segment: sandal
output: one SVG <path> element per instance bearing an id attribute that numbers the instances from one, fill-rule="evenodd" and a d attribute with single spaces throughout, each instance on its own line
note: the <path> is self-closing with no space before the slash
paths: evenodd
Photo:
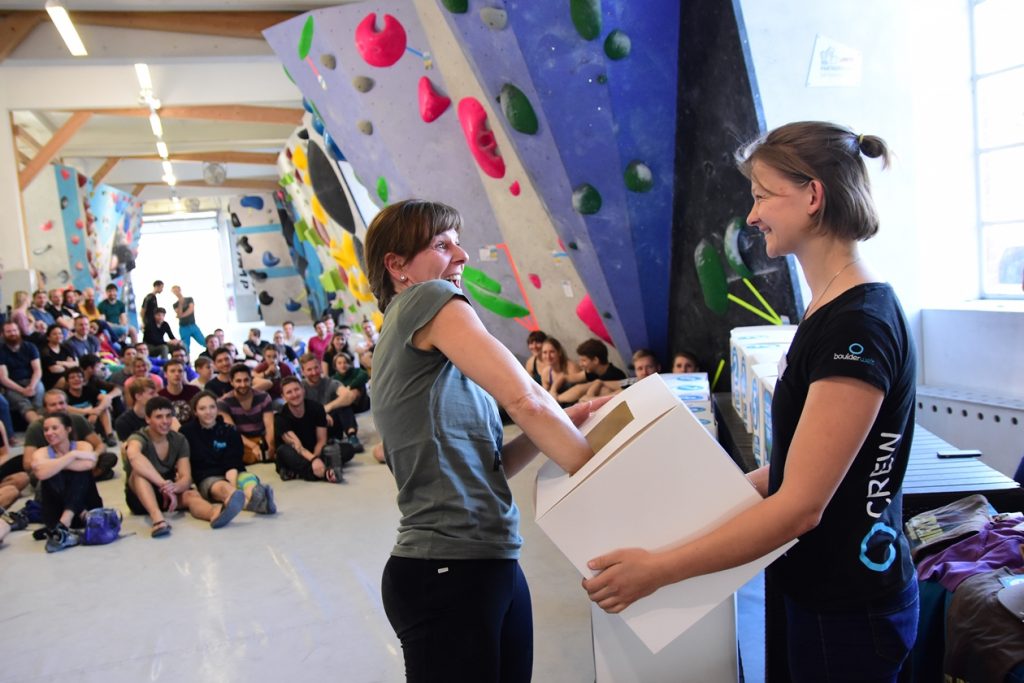
<path id="1" fill-rule="evenodd" d="M 151 528 L 151 537 L 156 538 L 169 535 L 171 531 L 171 527 L 166 520 L 161 520 L 153 524 Z"/>
<path id="2" fill-rule="evenodd" d="M 330 467 L 325 470 L 325 480 L 331 483 L 339 484 L 344 482 L 344 475 L 341 467 Z"/>

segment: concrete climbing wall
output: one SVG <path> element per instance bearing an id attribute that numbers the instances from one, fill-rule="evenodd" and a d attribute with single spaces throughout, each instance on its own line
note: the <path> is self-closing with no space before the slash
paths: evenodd
<path id="1" fill-rule="evenodd" d="M 55 165 L 50 172 L 42 172 L 24 192 L 23 197 L 28 235 L 30 267 L 38 272 L 40 286 L 49 289 L 71 287 L 81 290 L 92 288 L 99 290 L 114 281 L 122 290 L 128 282 L 129 272 L 136 253 L 142 214 L 142 205 L 129 195 L 107 185 L 92 186 L 88 178 L 71 167 Z"/>
<path id="2" fill-rule="evenodd" d="M 344 157 L 307 101 L 310 110 L 303 123 L 291 137 L 279 160 L 283 189 L 279 194 L 279 200 L 293 226 L 284 233 L 295 254 L 296 263 L 307 289 L 312 317 L 317 319 L 325 310 L 331 310 L 338 320 L 357 327 L 365 317 L 379 326 L 382 320 L 366 276 L 363 253 L 366 225 L 357 209 L 350 189 L 337 163 Z"/>
<path id="3" fill-rule="evenodd" d="M 241 268 L 247 273 L 246 282 L 255 289 L 262 319 L 270 325 L 281 325 L 284 321 L 295 318 L 306 304 L 306 291 L 301 277 L 293 262 L 289 246 L 282 231 L 274 196 L 268 193 L 242 196 L 232 200 L 229 206 L 232 228 L 232 235 Z"/>
<path id="4" fill-rule="evenodd" d="M 454 45 L 442 16 L 401 1 L 359 4 L 312 12 L 270 29 L 265 34 L 333 141 L 381 205 L 410 196 L 440 200 L 459 209 L 467 225 L 461 240 L 471 257 L 464 278 L 466 294 L 475 302 L 488 329 L 515 351 L 523 352 L 525 331 L 540 328 L 560 339 L 570 351 L 582 340 L 598 334 L 627 350 L 631 345 L 603 280 L 585 284 L 574 261 L 573 246 L 565 244 L 528 168 L 521 161 L 488 94 L 481 87 L 468 60 Z M 594 330 L 573 313 L 579 308 Z M 375 20 L 385 27 L 380 33 L 370 28 Z M 401 33 L 402 40 L 390 46 L 389 39 Z M 598 309 L 587 308 L 592 299 Z"/>

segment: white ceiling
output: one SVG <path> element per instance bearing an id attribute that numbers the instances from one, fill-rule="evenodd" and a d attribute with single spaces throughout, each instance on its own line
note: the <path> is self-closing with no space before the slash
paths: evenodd
<path id="1" fill-rule="evenodd" d="M 301 94 L 288 80 L 268 45 L 262 39 L 232 38 L 84 25 L 77 27 L 90 56 L 71 58 L 52 24 L 45 20 L 0 65 L 0 102 L 12 111 L 14 124 L 42 145 L 70 118 L 70 110 L 139 107 L 134 63 L 143 61 L 151 65 L 155 94 L 166 108 L 199 105 L 249 105 L 301 110 Z M 207 121 L 163 117 L 164 136 L 179 181 L 201 181 L 202 162 L 173 160 L 175 153 L 218 152 L 280 152 L 296 124 Z M 111 157 L 156 155 L 155 138 L 146 118 L 93 115 L 62 149 L 58 158 L 91 176 Z M 75 11 L 141 12 L 150 11 L 300 11 L 335 5 L 340 3 L 256 0 L 213 3 L 196 0 L 161 2 L 154 0 L 65 0 L 73 19 Z M 146 201 L 170 197 L 171 189 L 159 182 L 163 172 L 158 160 L 122 159 L 102 181 L 129 192 L 146 183 L 138 196 Z M 241 190 L 230 187 L 231 180 L 276 178 L 275 166 L 225 163 L 228 179 L 222 187 L 177 187 L 181 197 L 238 194 Z M 0 1 L 0 14 L 12 10 L 42 10 L 45 0 Z M 17 150 L 27 158 L 36 155 L 32 144 L 23 136 L 17 139 Z"/>

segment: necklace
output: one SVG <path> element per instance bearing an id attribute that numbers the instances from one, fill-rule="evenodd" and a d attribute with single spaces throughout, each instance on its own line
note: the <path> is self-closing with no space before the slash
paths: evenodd
<path id="1" fill-rule="evenodd" d="M 849 267 L 860 261 L 860 257 L 859 256 L 846 264 L 835 273 L 828 282 L 823 290 L 816 298 L 812 297 L 810 304 L 805 311 L 802 320 L 805 320 L 814 308 L 815 301 L 820 302 L 838 276 Z"/>

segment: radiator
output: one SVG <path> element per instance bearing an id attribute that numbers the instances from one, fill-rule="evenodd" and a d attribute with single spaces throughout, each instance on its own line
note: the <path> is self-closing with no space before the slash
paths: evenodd
<path id="1" fill-rule="evenodd" d="M 917 387 L 917 422 L 957 448 L 981 450 L 983 462 L 1009 476 L 1013 476 L 1024 453 L 1024 400 L 969 391 L 923 385 Z"/>

